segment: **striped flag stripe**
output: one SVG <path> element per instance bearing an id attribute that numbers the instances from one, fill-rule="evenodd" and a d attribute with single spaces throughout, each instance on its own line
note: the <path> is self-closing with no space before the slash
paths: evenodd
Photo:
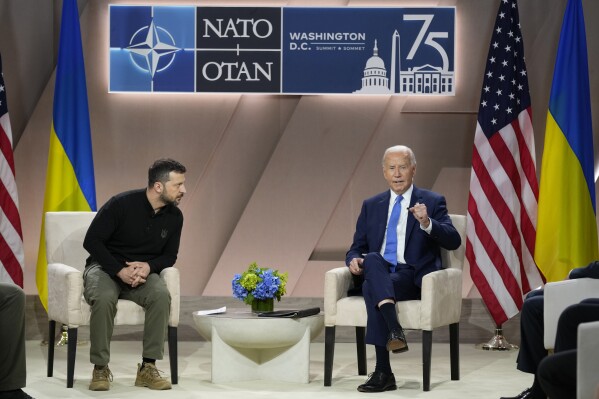
<path id="1" fill-rule="evenodd" d="M 472 263 L 470 266 L 470 274 L 483 298 L 488 298 L 485 302 L 486 307 L 496 320 L 507 320 L 508 318 L 504 310 L 505 306 L 499 303 L 498 296 L 494 295 L 495 290 L 489 285 L 489 281 L 492 281 L 492 277 L 483 275 L 483 269 L 476 263 Z M 478 259 L 484 262 L 485 260 L 483 256 L 478 256 L 474 254 L 474 248 L 471 239 L 467 237 L 465 254 L 468 259 Z"/>
<path id="2" fill-rule="evenodd" d="M 18 197 L 15 179 L 15 170 L 12 143 L 12 133 L 6 100 L 6 93 L 2 71 L 2 65 L 0 56 L 0 282 L 11 282 L 23 287 L 24 254 L 23 249 L 23 237 L 18 205 Z"/>
<path id="3" fill-rule="evenodd" d="M 533 259 L 535 231 L 537 192 L 536 177 L 530 178 L 530 164 L 534 165 L 534 160 L 530 154 L 530 140 L 515 121 L 502 129 L 489 140 L 481 131 L 475 137 L 475 147 L 473 151 L 473 170 L 468 210 L 470 223 L 474 224 L 475 239 L 468 239 L 469 245 L 473 247 L 467 253 L 474 281 L 482 295 L 486 291 L 486 297 L 492 297 L 492 303 L 487 303 L 490 312 L 502 323 L 517 313 L 522 304 L 522 291 L 527 292 L 542 283 Z M 518 118 L 524 122 L 522 126 L 530 126 L 530 110 L 524 110 Z M 491 234 L 486 225 L 503 226 Z M 517 270 L 510 268 L 508 264 L 518 264 Z M 519 200 L 505 202 L 504 198 L 516 198 Z M 493 266 L 481 268 L 479 264 Z M 502 292 L 498 299 L 496 292 Z M 521 226 L 522 234 L 517 228 Z M 516 140 L 509 139 L 516 136 Z"/>
<path id="4" fill-rule="evenodd" d="M 511 245 L 517 253 L 517 257 L 520 258 L 521 248 L 517 223 L 514 217 L 519 211 L 519 207 L 515 208 L 516 204 L 512 201 L 506 202 L 505 198 L 514 198 L 519 197 L 519 193 L 516 191 L 510 177 L 500 165 L 510 165 L 513 160 L 512 154 L 504 150 L 504 143 L 502 137 L 498 134 L 494 135 L 488 142 L 484 134 L 480 134 L 476 141 L 479 146 L 478 150 L 473 152 L 473 159 L 472 163 L 473 173 L 476 173 L 482 189 L 483 194 L 490 203 L 489 213 L 497 213 L 501 217 L 495 221 L 502 226 L 506 233 L 504 245 L 508 245 L 507 241 L 511 241 Z M 497 158 L 495 148 L 499 152 L 501 156 Z M 504 247 L 503 254 L 509 249 Z M 490 169 L 484 165 L 491 165 Z M 498 162 L 501 158 L 502 163 Z M 487 160 L 484 163 L 483 158 Z"/>
<path id="5" fill-rule="evenodd" d="M 474 226 L 474 230 L 471 235 L 476 236 L 476 240 L 470 240 L 474 244 L 474 254 L 483 256 L 493 261 L 485 261 L 482 265 L 495 270 L 513 301 L 517 302 L 521 300 L 520 288 L 517 280 L 508 264 L 516 261 L 520 264 L 521 255 L 512 243 L 512 238 L 506 228 L 495 228 L 491 233 L 488 226 L 503 227 L 502 220 L 507 218 L 503 215 L 501 219 L 495 212 L 495 205 L 488 200 L 494 196 L 501 196 L 496 190 L 487 194 L 474 172 L 471 181 L 471 192 L 468 207 L 468 213 L 472 221 L 470 226 Z M 470 264 L 476 263 L 476 259 L 469 259 Z M 487 172 L 483 167 L 481 174 Z"/>
<path id="6" fill-rule="evenodd" d="M 0 128 L 4 134 L 0 134 L 0 150 L 4 158 L 1 162 L 6 162 L 6 165 L 9 166 L 9 169 L 12 173 L 13 179 L 15 174 L 14 161 L 12 147 L 12 133 L 8 116 L 8 113 L 0 116 Z"/>
<path id="7" fill-rule="evenodd" d="M 22 242 L 22 230 L 19 212 L 17 205 L 18 201 L 18 198 L 16 194 L 16 185 L 14 182 L 14 176 L 11 175 L 10 178 L 5 177 L 5 171 L 0 172 L 1 177 L 0 182 L 0 201 L 2 212 L 4 215 L 3 220 L 0 221 L 0 225 L 4 224 L 6 218 L 14 228 Z M 4 229 L 0 230 L 4 232 Z M 0 162 L 2 162 L 1 158 Z"/>
<path id="8" fill-rule="evenodd" d="M 20 261 L 15 254 L 15 248 L 8 243 L 5 238 L 4 231 L 0 236 L 0 252 L 2 255 L 1 264 L 11 277 L 14 283 L 22 286 L 23 282 L 23 270 L 22 266 L 23 262 L 22 255 Z M 20 242 L 21 247 L 23 242 Z"/>

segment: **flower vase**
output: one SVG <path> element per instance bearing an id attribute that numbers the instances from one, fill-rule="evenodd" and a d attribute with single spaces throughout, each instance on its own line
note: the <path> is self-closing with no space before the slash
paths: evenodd
<path id="1" fill-rule="evenodd" d="M 254 313 L 266 312 L 275 310 L 274 309 L 274 299 L 272 298 L 269 298 L 265 299 L 255 299 L 253 300 L 251 306 L 253 314 Z"/>

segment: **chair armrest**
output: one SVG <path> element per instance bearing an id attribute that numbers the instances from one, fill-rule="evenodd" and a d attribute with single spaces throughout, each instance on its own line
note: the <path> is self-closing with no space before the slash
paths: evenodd
<path id="1" fill-rule="evenodd" d="M 554 348 L 558 321 L 561 314 L 566 307 L 578 303 L 584 299 L 599 296 L 599 279 L 582 278 L 580 279 L 566 280 L 562 281 L 547 283 L 544 289 L 544 345 L 546 349 L 550 349 Z"/>
<path id="2" fill-rule="evenodd" d="M 337 311 L 337 302 L 338 300 L 347 296 L 347 292 L 352 283 L 352 276 L 349 268 L 345 266 L 329 270 L 325 273 L 324 290 L 324 303 L 325 325 L 334 325 L 334 322 Z"/>
<path id="3" fill-rule="evenodd" d="M 77 327 L 82 324 L 81 308 L 81 304 L 83 292 L 83 281 L 82 272 L 75 268 L 61 263 L 51 263 L 47 265 L 48 285 L 48 318 L 72 328 Z"/>
<path id="4" fill-rule="evenodd" d="M 422 281 L 421 298 L 421 325 L 423 330 L 431 330 L 435 328 L 459 322 L 461 313 L 462 295 L 462 271 L 458 269 L 450 268 L 433 272 L 424 276 Z"/>
<path id="5" fill-rule="evenodd" d="M 599 340 L 596 339 L 599 335 L 599 321 L 579 324 L 578 329 L 577 354 L 577 386 L 576 390 L 578 399 L 589 398 L 595 398 L 599 385 L 599 376 L 596 371 L 599 367 Z"/>
<path id="6" fill-rule="evenodd" d="M 164 280 L 171 297 L 171 303 L 169 321 L 169 326 L 173 327 L 177 327 L 179 323 L 180 307 L 180 273 L 178 269 L 174 267 L 169 267 L 162 270 L 159 276 Z"/>

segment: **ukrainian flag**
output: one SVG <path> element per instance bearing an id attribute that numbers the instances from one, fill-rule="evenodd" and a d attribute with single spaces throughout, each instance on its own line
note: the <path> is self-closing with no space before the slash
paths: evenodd
<path id="1" fill-rule="evenodd" d="M 44 205 L 43 212 L 54 211 L 96 211 L 96 198 L 90 126 L 84 65 L 79 19 L 76 0 L 65 0 L 63 4 L 62 17 L 54 96 L 53 121 L 51 128 Z M 43 216 L 36 272 L 36 281 L 41 302 L 47 310 L 48 296 L 47 269 L 44 226 Z"/>
<path id="2" fill-rule="evenodd" d="M 560 36 L 547 117 L 544 151 L 542 162 L 535 257 L 538 266 L 549 282 L 564 279 L 572 268 L 583 266 L 598 258 L 598 245 L 596 215 L 593 139 L 592 132 L 588 66 L 583 10 L 581 0 L 568 0 Z"/>

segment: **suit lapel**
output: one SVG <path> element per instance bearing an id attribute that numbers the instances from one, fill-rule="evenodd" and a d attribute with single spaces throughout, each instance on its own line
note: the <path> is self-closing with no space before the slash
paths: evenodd
<path id="1" fill-rule="evenodd" d="M 413 232 L 415 227 L 417 226 L 417 222 L 415 218 L 410 211 L 406 210 L 408 214 L 406 229 L 405 248 L 408 248 L 408 244 Z M 422 200 L 419 189 L 414 185 L 411 198 L 409 208 L 413 207 L 417 202 L 421 202 Z"/>
<path id="2" fill-rule="evenodd" d="M 376 207 L 376 216 L 377 224 L 376 235 L 377 233 L 376 241 L 378 245 L 376 250 L 378 251 L 382 246 L 386 228 L 390 197 L 390 191 L 388 190 L 380 196 L 381 198 Z"/>

